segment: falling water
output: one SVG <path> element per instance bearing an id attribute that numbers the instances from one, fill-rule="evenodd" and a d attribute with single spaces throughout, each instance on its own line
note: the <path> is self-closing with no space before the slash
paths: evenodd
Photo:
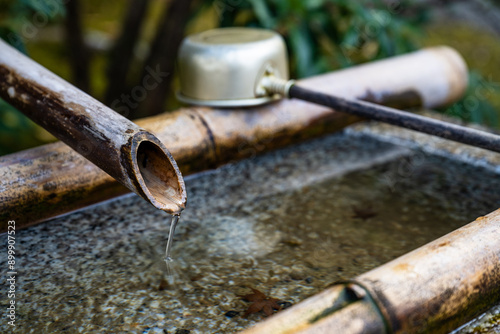
<path id="1" fill-rule="evenodd" d="M 171 256 L 171 250 L 173 242 L 173 237 L 175 232 L 176 226 L 180 218 L 180 214 L 177 214 L 172 216 L 172 218 L 170 228 L 165 254 L 165 258 L 164 260 L 166 264 L 167 278 L 168 276 L 169 281 L 173 281 L 173 270 L 172 265 L 174 261 L 174 260 Z"/>

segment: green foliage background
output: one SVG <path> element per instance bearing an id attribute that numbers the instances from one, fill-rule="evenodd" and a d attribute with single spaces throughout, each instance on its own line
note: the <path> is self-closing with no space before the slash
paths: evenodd
<path id="1" fill-rule="evenodd" d="M 342 67 L 391 56 L 416 50 L 420 33 L 419 27 L 426 22 L 425 10 L 419 10 L 415 16 L 399 16 L 403 3 L 390 9 L 384 1 L 355 1 L 333 0 L 298 1 L 277 1 L 251 0 L 232 11 L 226 10 L 222 13 L 221 26 L 240 25 L 262 27 L 278 31 L 284 36 L 290 51 L 292 72 L 294 77 L 305 77 Z"/>
<path id="2" fill-rule="evenodd" d="M 473 54 L 477 48 L 477 31 L 469 27 L 455 27 L 447 30 L 430 19 L 435 8 L 430 0 L 425 6 L 419 1 L 406 0 L 398 1 L 366 0 L 360 1 L 330 0 L 200 0 L 194 3 L 186 34 L 221 26 L 245 26 L 262 27 L 276 30 L 284 36 L 289 50 L 292 76 L 300 78 L 412 51 L 427 45 L 448 44 Z M 62 0 L 0 0 L 0 36 L 13 45 L 64 78 L 70 79 L 70 69 L 63 39 L 59 37 L 65 12 Z M 498 69 L 494 68 L 483 68 L 480 63 L 471 73 L 470 88 L 463 100 L 442 112 L 467 120 L 499 128 L 499 87 L 495 82 Z M 16 110 L 0 100 L 0 155 L 12 152 L 53 140 L 51 136 L 27 119 Z M 87 33 L 104 36 L 112 41 L 117 35 L 127 2 L 88 0 L 83 2 L 82 15 Z M 106 83 L 106 63 L 111 61 L 108 50 L 94 51 L 91 64 L 92 94 L 102 100 Z M 152 38 L 157 23 L 162 19 L 159 13 L 164 1 L 152 0 L 141 42 L 147 44 Z M 493 49 L 489 51 L 492 55 L 499 54 L 496 36 L 481 33 L 484 43 Z M 471 41 L 466 47 L 457 44 L 466 34 Z M 177 107 L 176 99 L 170 98 L 165 107 L 172 109 Z M 461 29 L 464 33 L 457 36 L 456 31 Z M 46 22 L 39 18 L 47 18 Z"/>

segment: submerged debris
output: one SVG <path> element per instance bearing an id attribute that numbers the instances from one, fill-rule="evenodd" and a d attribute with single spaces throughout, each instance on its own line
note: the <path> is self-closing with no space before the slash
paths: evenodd
<path id="1" fill-rule="evenodd" d="M 266 316 L 271 316 L 274 312 L 274 310 L 280 311 L 282 307 L 278 304 L 279 300 L 277 299 L 266 296 L 265 294 L 256 289 L 250 288 L 253 293 L 242 296 L 241 297 L 245 300 L 252 303 L 245 312 L 244 315 L 245 317 L 251 314 L 257 313 L 263 311 Z"/>
<path id="2" fill-rule="evenodd" d="M 292 306 L 293 304 L 291 302 L 285 301 L 278 301 L 278 305 L 280 305 L 282 309 L 286 309 Z"/>
<path id="3" fill-rule="evenodd" d="M 192 331 L 185 329 L 177 329 L 175 332 L 175 334 L 188 334 Z"/>
<path id="4" fill-rule="evenodd" d="M 168 289 L 169 285 L 167 281 L 165 279 L 161 279 L 160 283 L 158 287 L 158 291 L 162 291 Z"/>
<path id="5" fill-rule="evenodd" d="M 378 213 L 370 206 L 366 206 L 368 207 L 353 207 L 353 213 L 352 218 L 366 220 L 374 217 L 378 215 Z"/>
<path id="6" fill-rule="evenodd" d="M 232 318 L 238 315 L 239 315 L 240 312 L 233 310 L 229 310 L 231 311 L 226 312 L 224 315 L 229 318 Z"/>

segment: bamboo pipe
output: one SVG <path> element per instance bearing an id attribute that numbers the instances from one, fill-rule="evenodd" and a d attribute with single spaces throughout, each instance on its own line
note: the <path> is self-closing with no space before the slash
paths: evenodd
<path id="1" fill-rule="evenodd" d="M 500 301 L 500 209 L 388 263 L 355 278 L 350 283 L 336 285 L 258 324 L 242 333 L 247 334 L 276 333 L 274 334 L 353 333 L 448 333 L 491 307 Z"/>
<path id="2" fill-rule="evenodd" d="M 173 158 L 161 141 L 151 134 L 78 89 L 0 40 L 0 97 L 21 111 L 26 115 L 107 173 L 130 190 L 136 193 L 157 208 L 173 214 L 178 213 L 185 207 L 186 195 L 183 179 Z"/>
<path id="3" fill-rule="evenodd" d="M 154 133 L 168 147 L 184 174 L 200 171 L 237 159 L 253 156 L 264 151 L 338 130 L 360 119 L 333 111 L 328 108 L 296 100 L 283 100 L 275 103 L 253 108 L 227 109 L 189 108 L 137 121 L 138 125 Z M 61 143 L 55 143 L 5 156 L 0 158 L 0 231 L 6 231 L 7 220 L 16 219 L 16 226 L 21 227 L 126 193 L 126 189 L 120 186 L 107 175 Z M 358 98 L 397 107 L 422 106 L 430 108 L 453 102 L 463 93 L 467 82 L 467 75 L 461 63 L 456 61 L 456 53 L 448 48 L 435 48 L 301 80 L 301 84 L 348 98 Z"/>

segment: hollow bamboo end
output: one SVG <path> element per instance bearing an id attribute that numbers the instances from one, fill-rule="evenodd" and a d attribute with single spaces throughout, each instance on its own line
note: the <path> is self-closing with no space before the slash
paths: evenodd
<path id="1" fill-rule="evenodd" d="M 132 143 L 131 160 L 133 168 L 133 173 L 136 178 L 139 194 L 157 208 L 171 214 L 178 214 L 185 208 L 187 198 L 185 186 L 183 178 L 173 157 L 163 144 L 154 136 L 146 132 L 138 132 L 132 139 Z"/>

